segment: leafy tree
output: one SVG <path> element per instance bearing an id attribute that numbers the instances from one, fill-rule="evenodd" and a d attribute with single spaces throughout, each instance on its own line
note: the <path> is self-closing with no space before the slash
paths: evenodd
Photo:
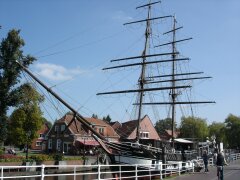
<path id="1" fill-rule="evenodd" d="M 208 135 L 208 127 L 205 119 L 195 117 L 191 117 L 192 116 L 188 117 L 182 117 L 181 121 L 180 130 L 180 136 L 186 138 L 196 138 L 202 141 L 204 141 Z"/>
<path id="2" fill-rule="evenodd" d="M 43 120 L 42 120 L 46 125 L 47 123 L 48 128 L 51 128 L 53 126 L 52 122 L 49 121 L 43 117 Z"/>
<path id="3" fill-rule="evenodd" d="M 43 101 L 43 97 L 40 95 L 38 93 L 34 88 L 29 85 L 31 84 L 25 84 L 21 86 L 20 85 L 18 93 L 20 97 L 19 98 L 18 108 L 17 109 L 13 111 L 12 115 L 10 116 L 9 127 L 9 139 L 12 143 L 13 144 L 17 146 L 21 146 L 27 143 L 27 144 L 31 144 L 32 140 L 37 137 L 37 132 L 41 127 L 44 121 L 44 118 L 42 117 L 42 113 L 39 106 L 39 103 Z"/>
<path id="4" fill-rule="evenodd" d="M 238 148 L 239 150 L 240 146 L 239 136 L 240 134 L 240 117 L 238 117 L 234 115 L 230 114 L 225 120 L 226 128 L 225 133 L 226 131 L 226 138 L 230 148 Z"/>
<path id="5" fill-rule="evenodd" d="M 107 117 L 103 117 L 103 121 L 104 121 L 108 123 L 112 122 L 111 121 L 111 119 L 110 115 L 105 116 Z"/>
<path id="6" fill-rule="evenodd" d="M 21 30 L 17 30 L 13 29 L 13 30 L 9 31 L 7 37 L 3 39 L 0 45 L 0 101 L 0 142 L 4 142 L 6 138 L 7 132 L 7 112 L 9 108 L 9 107 L 14 106 L 17 104 L 18 100 L 16 85 L 19 82 L 20 78 L 20 72 L 21 68 L 17 65 L 15 61 L 17 60 L 23 64 L 25 66 L 27 66 L 32 63 L 35 59 L 35 58 L 29 55 L 25 56 L 22 50 L 21 50 L 24 45 L 25 44 L 23 39 L 19 36 Z"/>
<path id="7" fill-rule="evenodd" d="M 97 119 L 98 119 L 98 116 L 96 114 L 92 114 L 92 118 Z"/>
<path id="8" fill-rule="evenodd" d="M 208 126 L 209 130 L 209 137 L 215 136 L 216 138 L 216 143 L 219 144 L 220 142 L 224 142 L 222 143 L 226 144 L 225 128 L 225 124 L 223 123 L 222 123 L 213 122 L 212 124 Z"/>
<path id="9" fill-rule="evenodd" d="M 172 119 L 170 118 L 165 118 L 167 119 L 158 120 L 155 125 L 155 128 L 159 135 L 160 134 L 161 134 L 165 132 L 165 130 L 172 130 Z M 176 129 L 177 125 L 175 121 L 174 125 L 174 129 Z"/>

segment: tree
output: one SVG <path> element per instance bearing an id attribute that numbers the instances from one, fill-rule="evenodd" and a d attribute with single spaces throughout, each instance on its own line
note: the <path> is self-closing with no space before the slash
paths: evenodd
<path id="1" fill-rule="evenodd" d="M 212 124 L 208 126 L 209 130 L 209 137 L 211 137 L 215 136 L 216 140 L 216 142 L 218 145 L 221 141 L 222 142 L 225 144 L 226 142 L 225 129 L 225 125 L 224 123 L 214 122 Z"/>
<path id="2" fill-rule="evenodd" d="M 197 138 L 199 140 L 204 141 L 208 135 L 208 127 L 205 119 L 195 117 L 191 117 L 192 116 L 188 117 L 182 117 L 181 121 L 180 130 L 180 137 L 189 138 Z"/>
<path id="3" fill-rule="evenodd" d="M 161 134 L 165 132 L 165 130 L 172 130 L 172 119 L 170 118 L 164 118 L 166 119 L 159 120 L 156 122 L 155 127 L 155 128 L 159 135 L 160 134 Z M 175 121 L 174 125 L 174 129 L 176 129 L 177 125 Z"/>
<path id="4" fill-rule="evenodd" d="M 98 119 L 98 116 L 96 114 L 92 114 L 92 118 L 97 119 Z"/>
<path id="5" fill-rule="evenodd" d="M 23 52 L 21 49 L 24 45 L 24 41 L 19 35 L 21 30 L 17 30 L 13 29 L 13 30 L 9 31 L 7 37 L 3 39 L 0 45 L 0 101 L 0 142 L 4 142 L 6 138 L 7 132 L 7 112 L 9 108 L 9 107 L 14 106 L 17 104 L 18 100 L 16 85 L 19 82 L 20 78 L 20 72 L 21 68 L 16 64 L 16 60 L 20 62 L 25 66 L 27 66 L 32 63 L 35 59 L 35 58 L 29 55 L 25 56 L 24 54 L 23 56 Z"/>
<path id="6" fill-rule="evenodd" d="M 18 92 L 19 96 L 18 107 L 16 110 L 14 110 L 9 119 L 9 139 L 12 143 L 13 144 L 17 146 L 22 146 L 26 144 L 31 144 L 32 140 L 38 136 L 37 132 L 41 127 L 44 122 L 44 118 L 42 117 L 42 113 L 40 109 L 39 104 L 43 101 L 43 97 L 29 84 L 25 84 L 21 86 L 20 85 Z"/>
<path id="7" fill-rule="evenodd" d="M 110 115 L 105 116 L 107 117 L 103 117 L 103 121 L 104 121 L 108 123 L 112 122 L 111 121 L 111 119 Z"/>
<path id="8" fill-rule="evenodd" d="M 43 117 L 43 120 L 42 120 L 44 123 L 45 124 L 49 127 L 47 128 L 51 128 L 53 126 L 52 122 L 49 121 Z"/>
<path id="9" fill-rule="evenodd" d="M 240 147 L 239 135 L 240 133 L 240 117 L 238 117 L 232 114 L 230 114 L 225 120 L 226 128 L 225 133 L 226 131 L 226 136 L 227 142 L 230 144 L 228 144 L 230 148 L 235 148 L 239 149 Z"/>

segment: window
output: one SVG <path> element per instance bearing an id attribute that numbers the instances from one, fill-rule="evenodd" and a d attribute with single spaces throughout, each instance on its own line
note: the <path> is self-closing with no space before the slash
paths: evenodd
<path id="1" fill-rule="evenodd" d="M 61 125 L 61 132 L 65 130 L 65 125 L 63 125 L 65 124 Z"/>
<path id="2" fill-rule="evenodd" d="M 36 141 L 36 146 L 42 146 L 42 142 L 40 141 Z"/>
<path id="3" fill-rule="evenodd" d="M 55 132 L 58 132 L 58 125 L 55 125 Z"/>
<path id="4" fill-rule="evenodd" d="M 144 139 L 148 139 L 149 137 L 149 132 L 141 132 L 140 135 L 141 138 Z"/>
<path id="5" fill-rule="evenodd" d="M 52 149 L 52 139 L 49 139 L 48 142 L 48 149 Z"/>
<path id="6" fill-rule="evenodd" d="M 68 153 L 71 148 L 71 143 L 65 143 L 63 144 L 64 148 L 64 153 Z"/>
<path id="7" fill-rule="evenodd" d="M 56 149 L 59 151 L 61 151 L 61 139 L 57 139 Z"/>
<path id="8" fill-rule="evenodd" d="M 99 132 L 100 134 L 104 134 L 104 128 L 99 128 Z"/>
<path id="9" fill-rule="evenodd" d="M 45 135 L 45 134 L 40 133 L 39 135 L 39 139 L 40 138 L 44 139 Z"/>

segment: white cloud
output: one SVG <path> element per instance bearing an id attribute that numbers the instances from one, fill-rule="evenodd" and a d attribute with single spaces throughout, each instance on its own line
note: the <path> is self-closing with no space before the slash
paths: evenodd
<path id="1" fill-rule="evenodd" d="M 125 12 L 121 11 L 117 11 L 117 13 L 116 11 L 113 17 L 113 19 L 123 21 L 128 21 L 133 20 L 133 18 L 127 15 Z"/>
<path id="2" fill-rule="evenodd" d="M 35 71 L 40 75 L 48 79 L 56 81 L 67 80 L 71 79 L 75 76 L 84 73 L 84 71 L 77 67 L 77 68 L 72 69 L 68 69 L 60 65 L 53 64 L 47 63 L 37 63 L 34 68 L 35 68 Z"/>

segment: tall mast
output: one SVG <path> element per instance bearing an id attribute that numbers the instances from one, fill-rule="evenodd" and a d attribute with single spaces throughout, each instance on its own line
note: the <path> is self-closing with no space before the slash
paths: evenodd
<path id="1" fill-rule="evenodd" d="M 126 23 L 123 25 L 127 25 L 146 22 L 145 37 L 144 48 L 141 55 L 115 59 L 113 59 L 109 62 L 115 63 L 116 62 L 120 62 L 120 64 L 107 67 L 103 68 L 103 70 L 107 70 L 137 66 L 141 67 L 140 76 L 138 80 L 138 88 L 136 89 L 121 90 L 108 92 L 101 92 L 96 94 L 99 95 L 119 94 L 124 93 L 139 93 L 138 101 L 132 105 L 138 105 L 137 119 L 138 123 L 136 129 L 136 141 L 138 142 L 140 138 L 140 124 L 142 113 L 142 109 L 143 105 L 172 105 L 172 147 L 174 147 L 174 125 L 176 117 L 176 113 L 175 106 L 181 104 L 191 104 L 212 103 L 216 103 L 212 101 L 193 101 L 189 102 L 185 101 L 177 101 L 177 95 L 178 97 L 177 89 L 186 89 L 192 87 L 189 85 L 176 85 L 176 81 L 180 82 L 201 79 L 212 78 L 210 77 L 186 77 L 189 75 L 196 75 L 204 73 L 202 72 L 186 72 L 176 73 L 176 63 L 180 61 L 188 61 L 190 58 L 177 58 L 178 53 L 175 44 L 190 40 L 193 38 L 176 39 L 176 31 L 181 29 L 184 27 L 176 27 L 177 23 L 175 16 L 170 15 L 166 16 L 156 17 L 151 17 L 151 8 L 153 4 L 160 3 L 160 1 L 154 2 L 148 2 L 150 3 L 138 7 L 135 9 L 146 7 L 148 7 L 148 14 L 146 19 L 139 20 Z M 171 42 L 165 43 L 153 47 L 171 46 L 171 52 L 163 53 L 158 53 L 150 54 L 146 51 L 149 47 L 151 31 L 151 21 L 155 21 L 157 20 L 164 19 L 167 18 L 173 18 L 173 29 L 162 34 L 164 35 L 172 33 L 172 38 Z M 144 92 L 157 91 L 166 91 L 164 90 L 170 91 L 170 97 L 169 102 L 153 102 L 149 103 L 144 101 Z M 168 74 L 154 75 L 147 77 L 146 74 L 146 66 L 150 64 L 161 64 L 163 63 L 171 63 L 171 72 Z M 165 56 L 170 58 L 155 60 L 151 60 L 150 57 L 165 57 Z M 170 82 L 171 84 L 168 86 L 160 86 L 160 83 Z M 152 87 L 146 87 L 146 84 L 156 84 Z M 127 60 L 133 60 L 137 62 L 131 63 L 124 63 L 129 61 Z M 160 80 L 157 78 L 165 78 Z"/>
<path id="2" fill-rule="evenodd" d="M 174 54 L 176 51 L 175 40 L 176 42 L 176 19 L 174 15 L 173 17 L 173 32 L 172 49 L 172 54 L 173 52 L 172 57 L 172 85 L 173 89 L 172 89 L 170 94 L 172 102 L 172 148 L 174 148 L 174 126 L 176 113 L 175 112 L 175 104 L 177 95 L 176 91 L 174 87 L 176 86 L 175 75 L 175 63 L 176 55 Z"/>
<path id="3" fill-rule="evenodd" d="M 146 63 L 145 65 L 146 59 L 146 53 L 149 43 L 149 38 L 151 31 L 150 17 L 151 5 L 149 5 L 148 8 L 148 15 L 147 19 L 148 19 L 146 22 L 145 39 L 144 49 L 142 53 L 143 59 L 142 57 L 142 61 L 141 74 L 139 80 L 139 89 L 144 89 L 145 81 L 145 77 Z M 140 126 L 142 111 L 142 105 L 144 92 L 142 91 L 138 94 L 140 95 L 139 100 L 138 118 L 137 119 L 138 123 L 137 124 L 136 137 L 136 141 L 138 142 L 140 138 Z"/>

